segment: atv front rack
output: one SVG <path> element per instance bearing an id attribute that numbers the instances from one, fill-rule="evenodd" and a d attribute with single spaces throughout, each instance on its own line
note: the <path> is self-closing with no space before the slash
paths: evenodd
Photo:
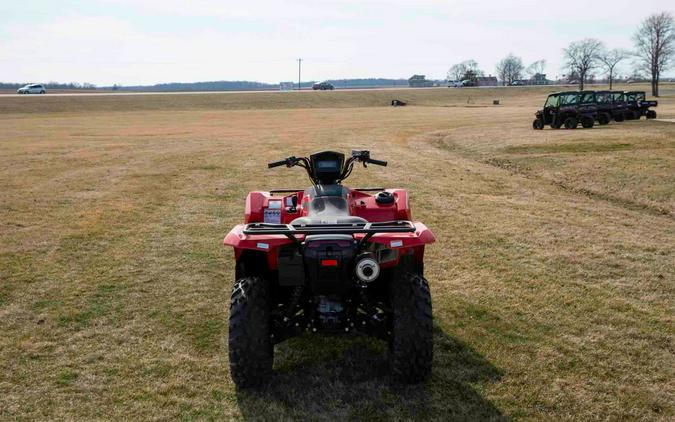
<path id="1" fill-rule="evenodd" d="M 378 233 L 398 233 L 415 232 L 416 228 L 411 221 L 401 220 L 397 221 L 358 223 L 318 224 L 297 225 L 287 224 L 255 223 L 250 223 L 245 226 L 243 233 L 249 235 L 284 235 L 288 236 L 301 235 L 324 234 L 350 234 L 363 233 L 371 236 Z"/>

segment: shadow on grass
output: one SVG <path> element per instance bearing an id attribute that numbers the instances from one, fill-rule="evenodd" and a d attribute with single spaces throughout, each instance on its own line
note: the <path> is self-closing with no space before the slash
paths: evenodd
<path id="1" fill-rule="evenodd" d="M 313 420 L 430 420 L 507 420 L 499 410 L 478 392 L 482 384 L 498 381 L 501 377 L 500 371 L 467 345 L 445 334 L 438 326 L 434 331 L 434 366 L 432 375 L 426 383 L 415 385 L 402 385 L 394 381 L 389 374 L 385 343 L 365 337 L 302 337 L 277 346 L 275 350 L 275 374 L 268 387 L 261 391 L 237 390 L 237 402 L 245 420 L 279 420 L 290 419 Z"/>

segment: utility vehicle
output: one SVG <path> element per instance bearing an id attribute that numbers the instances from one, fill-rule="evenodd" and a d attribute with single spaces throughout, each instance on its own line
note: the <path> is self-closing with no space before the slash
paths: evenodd
<path id="1" fill-rule="evenodd" d="M 608 91 L 596 91 L 596 105 L 598 113 L 597 122 L 602 125 L 607 124 L 612 120 L 619 122 L 625 121 L 626 105 L 622 91 Z"/>
<path id="2" fill-rule="evenodd" d="M 643 115 L 648 119 L 654 119 L 658 116 L 655 110 L 650 110 L 650 107 L 655 107 L 659 104 L 656 100 L 646 101 L 646 93 L 643 91 L 630 91 L 628 92 L 624 92 L 624 96 L 626 104 L 626 119 L 629 120 L 640 119 Z"/>
<path id="3" fill-rule="evenodd" d="M 264 384 L 272 372 L 274 345 L 292 337 L 307 333 L 362 333 L 388 342 L 390 368 L 394 376 L 403 382 L 418 382 L 430 375 L 432 360 L 432 307 L 428 284 L 423 275 L 425 246 L 436 241 L 433 234 L 423 223 L 412 220 L 407 190 L 375 188 L 351 189 L 342 185 L 357 163 L 386 166 L 386 161 L 371 159 L 369 151 L 353 151 L 348 159 L 340 152 L 322 151 L 307 157 L 290 157 L 268 164 L 269 168 L 283 166 L 304 168 L 313 185 L 309 188 L 250 192 L 246 198 L 245 222 L 234 227 L 224 239 L 224 244 L 234 248 L 236 278 L 231 297 L 229 327 L 229 357 L 232 378 L 238 387 L 257 387 Z"/>
<path id="4" fill-rule="evenodd" d="M 547 99 L 542 110 L 537 111 L 532 125 L 534 129 L 543 129 L 545 125 L 550 125 L 551 129 L 559 129 L 563 124 L 566 129 L 576 129 L 579 123 L 585 128 L 592 128 L 597 117 L 597 111 L 595 95 L 594 91 L 571 91 L 569 92 L 561 92 L 550 94 Z"/>

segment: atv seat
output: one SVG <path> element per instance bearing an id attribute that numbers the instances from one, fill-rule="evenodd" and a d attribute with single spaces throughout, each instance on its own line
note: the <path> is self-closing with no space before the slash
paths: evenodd
<path id="1" fill-rule="evenodd" d="M 307 225 L 330 224 L 342 224 L 367 223 L 367 220 L 357 216 L 353 216 L 349 214 L 349 209 L 347 200 L 343 197 L 329 196 L 320 196 L 313 199 L 309 202 L 308 215 L 304 217 L 295 218 L 291 223 L 293 225 Z"/>

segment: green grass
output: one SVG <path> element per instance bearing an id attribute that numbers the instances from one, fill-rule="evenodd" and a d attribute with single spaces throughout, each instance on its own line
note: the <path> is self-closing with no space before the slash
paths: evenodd
<path id="1" fill-rule="evenodd" d="M 77 380 L 79 376 L 78 373 L 69 370 L 65 370 L 61 372 L 60 372 L 57 379 L 56 383 L 60 386 L 66 386 L 70 385 Z"/>

